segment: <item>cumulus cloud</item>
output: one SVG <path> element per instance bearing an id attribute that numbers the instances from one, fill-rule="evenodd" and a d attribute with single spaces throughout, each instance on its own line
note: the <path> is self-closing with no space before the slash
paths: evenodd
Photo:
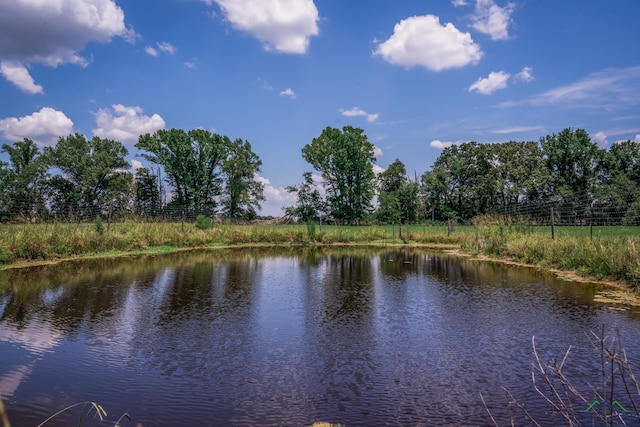
<path id="1" fill-rule="evenodd" d="M 291 98 L 292 99 L 296 99 L 296 97 L 297 97 L 295 93 L 291 88 L 288 88 L 280 92 L 280 96 L 287 96 Z"/>
<path id="2" fill-rule="evenodd" d="M 461 67 L 479 62 L 483 54 L 479 46 L 472 39 L 469 33 L 460 32 L 452 23 L 441 25 L 438 17 L 433 15 L 425 15 L 423 16 L 414 16 L 403 20 L 395 25 L 393 35 L 388 39 L 377 46 L 374 55 L 380 56 L 389 63 L 410 69 L 416 66 L 420 66 L 436 72 L 450 68 Z"/>
<path id="3" fill-rule="evenodd" d="M 519 80 L 520 80 L 524 82 L 529 82 L 533 80 L 534 80 L 531 67 L 525 66 L 515 77 Z"/>
<path id="4" fill-rule="evenodd" d="M 17 61 L 0 61 L 0 73 L 9 81 L 24 91 L 30 94 L 40 94 L 44 93 L 42 86 L 35 83 L 27 68 L 21 63 Z"/>
<path id="5" fill-rule="evenodd" d="M 373 123 L 379 118 L 379 114 L 375 113 L 376 114 L 369 113 L 365 111 L 358 107 L 353 107 L 347 110 L 340 109 L 340 113 L 344 116 L 351 117 L 362 116 L 366 117 L 367 121 Z"/>
<path id="6" fill-rule="evenodd" d="M 266 199 L 262 204 L 261 211 L 262 215 L 269 215 L 277 217 L 283 215 L 282 207 L 295 205 L 297 201 L 297 195 L 289 192 L 284 188 L 273 187 L 269 179 L 256 174 L 255 179 L 259 182 L 263 184 L 264 191 L 263 193 Z"/>
<path id="7" fill-rule="evenodd" d="M 114 104 L 111 109 L 106 108 L 98 110 L 95 114 L 96 123 L 98 127 L 92 131 L 95 136 L 117 140 L 123 142 L 134 143 L 138 141 L 139 136 L 148 133 L 152 133 L 165 127 L 165 122 L 161 116 L 157 114 L 150 116 L 143 115 L 142 108 L 135 106 L 126 106 L 119 104 Z"/>
<path id="8" fill-rule="evenodd" d="M 132 169 L 134 173 L 138 170 L 144 167 L 144 165 L 139 160 L 133 159 L 132 159 L 130 163 L 131 163 L 131 169 Z"/>
<path id="9" fill-rule="evenodd" d="M 297 54 L 306 53 L 310 41 L 310 37 L 315 36 L 319 33 L 318 25 L 319 15 L 313 0 L 214 0 L 220 7 L 226 18 L 234 27 L 255 37 L 261 41 L 266 50 L 284 53 Z M 207 3 L 211 3 L 211 0 L 203 0 Z"/>
<path id="10" fill-rule="evenodd" d="M 495 4 L 494 0 L 477 0 L 476 3 L 475 13 L 472 17 L 472 27 L 479 32 L 490 36 L 492 40 L 504 40 L 509 38 L 509 27 L 512 22 L 511 16 L 515 7 L 513 3 L 508 3 L 505 7 L 501 7 Z"/>
<path id="11" fill-rule="evenodd" d="M 455 141 L 448 141 L 433 140 L 430 144 L 431 147 L 443 150 L 444 149 L 451 146 L 456 145 L 460 145 L 464 143 L 466 141 L 461 140 Z"/>
<path id="12" fill-rule="evenodd" d="M 468 4 L 466 0 L 452 0 L 451 2 L 454 7 L 466 6 Z"/>
<path id="13" fill-rule="evenodd" d="M 374 164 L 373 167 L 373 171 L 376 176 L 385 171 L 385 169 L 378 165 Z"/>
<path id="14" fill-rule="evenodd" d="M 17 118 L 11 117 L 0 120 L 0 133 L 2 133 L 3 139 L 14 141 L 22 140 L 24 138 L 28 138 L 41 145 L 54 145 L 58 138 L 66 136 L 73 133 L 73 122 L 62 112 L 48 107 L 44 107 L 39 111 L 27 116 Z"/>
<path id="15" fill-rule="evenodd" d="M 609 145 L 609 143 L 607 139 L 607 135 L 604 132 L 600 131 L 593 135 L 592 138 L 601 148 L 603 148 Z"/>
<path id="16" fill-rule="evenodd" d="M 639 143 L 640 143 L 640 134 L 637 134 L 635 137 L 634 142 Z"/>
<path id="17" fill-rule="evenodd" d="M 377 157 L 383 156 L 383 153 L 382 149 L 376 146 L 374 146 L 374 155 Z"/>
<path id="18" fill-rule="evenodd" d="M 478 93 L 488 95 L 493 93 L 498 90 L 506 88 L 508 81 L 510 77 L 510 74 L 503 71 L 497 72 L 490 72 L 489 76 L 485 78 L 480 78 L 475 82 L 469 86 L 468 91 L 470 92 L 475 91 Z"/>
<path id="19" fill-rule="evenodd" d="M 67 63 L 77 64 L 83 66 L 87 66 L 87 61 L 78 54 L 89 41 L 108 42 L 115 36 L 120 36 L 129 41 L 135 40 L 136 36 L 135 32 L 124 25 L 124 12 L 111 0 L 55 0 L 49 1 L 27 0 L 0 1 L 0 60 L 17 62 L 23 64 L 38 63 L 53 67 Z M 24 67 L 22 73 L 29 72 Z M 9 80 L 16 84 L 15 80 Z"/>

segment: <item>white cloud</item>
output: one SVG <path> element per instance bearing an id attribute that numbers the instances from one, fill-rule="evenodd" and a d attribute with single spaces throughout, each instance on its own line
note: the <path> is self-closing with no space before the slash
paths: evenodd
<path id="1" fill-rule="evenodd" d="M 66 136 L 73 133 L 73 122 L 62 112 L 45 106 L 41 110 L 30 115 L 18 118 L 12 117 L 0 119 L 0 131 L 4 139 L 14 141 L 22 140 L 24 138 L 28 138 L 41 145 L 54 145 L 58 138 Z"/>
<path id="2" fill-rule="evenodd" d="M 497 6 L 493 0 L 477 0 L 476 5 L 475 12 L 472 18 L 472 27 L 481 33 L 489 35 L 492 40 L 504 40 L 509 38 L 509 27 L 512 21 L 511 16 L 514 10 L 514 5 L 510 2 L 504 7 Z"/>
<path id="3" fill-rule="evenodd" d="M 493 93 L 498 90 L 503 89 L 507 86 L 508 79 L 510 78 L 510 74 L 503 71 L 497 72 L 490 72 L 488 78 L 480 78 L 468 88 L 469 92 L 475 91 L 478 93 L 488 95 Z"/>
<path id="4" fill-rule="evenodd" d="M 197 68 L 197 63 L 194 61 L 185 61 L 184 64 L 185 68 L 193 69 Z"/>
<path id="5" fill-rule="evenodd" d="M 89 41 L 108 42 L 115 36 L 119 36 L 129 41 L 135 40 L 136 34 L 124 25 L 124 11 L 112 0 L 13 0 L 9 1 L 0 1 L 0 61 L 15 61 L 24 65 L 31 63 L 40 63 L 48 66 L 55 67 L 61 64 L 69 63 L 87 66 L 87 61 L 78 54 Z"/>
<path id="6" fill-rule="evenodd" d="M 373 171 L 376 176 L 385 171 L 385 169 L 378 165 L 373 164 Z"/>
<path id="7" fill-rule="evenodd" d="M 295 93 L 291 88 L 288 88 L 280 92 L 280 96 L 287 96 L 291 98 L 292 99 L 296 99 L 296 97 L 297 97 Z"/>
<path id="8" fill-rule="evenodd" d="M 339 110 L 343 116 L 351 117 L 362 116 L 366 117 L 367 121 L 373 123 L 379 118 L 379 114 L 375 113 L 376 114 L 369 113 L 363 110 L 358 107 L 353 107 L 347 110 Z"/>
<path id="9" fill-rule="evenodd" d="M 257 174 L 254 179 L 263 184 L 264 191 L 263 193 L 266 199 L 266 201 L 262 203 L 261 214 L 265 216 L 268 215 L 278 217 L 283 215 L 282 207 L 295 205 L 297 201 L 297 198 L 296 194 L 290 193 L 284 188 L 274 187 L 270 182 L 270 180 Z"/>
<path id="10" fill-rule="evenodd" d="M 156 57 L 159 55 L 158 51 L 154 48 L 150 46 L 148 46 L 144 49 L 146 53 L 152 56 Z"/>
<path id="11" fill-rule="evenodd" d="M 466 0 L 452 0 L 451 2 L 454 7 L 457 7 L 469 5 L 468 4 Z"/>
<path id="12" fill-rule="evenodd" d="M 310 37 L 315 36 L 319 33 L 318 27 L 319 15 L 313 0 L 214 0 L 221 8 L 226 18 L 234 27 L 255 37 L 262 42 L 266 50 L 294 54 L 305 54 L 309 45 Z M 210 4 L 212 0 L 203 0 Z"/>
<path id="13" fill-rule="evenodd" d="M 383 156 L 383 153 L 382 149 L 376 146 L 374 146 L 374 155 L 377 157 Z"/>
<path id="14" fill-rule="evenodd" d="M 608 69 L 590 74 L 585 78 L 567 85 L 555 88 L 522 101 L 504 103 L 503 106 L 510 106 L 523 104 L 538 106 L 560 104 L 566 104 L 579 107 L 616 108 L 622 106 L 636 105 L 640 104 L 640 66 L 618 69 Z"/>
<path id="15" fill-rule="evenodd" d="M 532 132 L 536 131 L 537 132 L 544 132 L 544 127 L 540 126 L 517 126 L 515 127 L 500 129 L 491 130 L 490 132 L 496 134 L 508 134 L 513 133 Z"/>
<path id="16" fill-rule="evenodd" d="M 601 148 L 603 148 L 609 145 L 609 143 L 607 139 L 607 135 L 604 132 L 600 131 L 593 135 L 592 138 Z"/>
<path id="17" fill-rule="evenodd" d="M 529 82 L 533 80 L 534 80 L 531 67 L 525 66 L 515 77 L 519 80 L 520 80 L 524 82 Z"/>
<path id="18" fill-rule="evenodd" d="M 0 61 L 0 73 L 9 81 L 24 91 L 31 94 L 40 94 L 44 93 L 42 86 L 35 83 L 27 68 L 21 63 L 17 61 Z"/>
<path id="19" fill-rule="evenodd" d="M 134 173 L 138 170 L 144 167 L 144 165 L 139 160 L 133 159 L 132 159 L 130 163 L 131 163 L 131 169 L 133 170 L 133 174 Z"/>
<path id="20" fill-rule="evenodd" d="M 640 134 L 637 134 L 635 137 L 634 142 L 639 143 L 640 143 Z"/>
<path id="21" fill-rule="evenodd" d="M 161 42 L 157 43 L 157 45 L 160 50 L 171 55 L 175 54 L 176 51 L 177 53 L 177 48 L 174 47 L 174 46 L 167 42 Z"/>
<path id="22" fill-rule="evenodd" d="M 461 140 L 455 141 L 448 141 L 433 140 L 430 144 L 431 147 L 443 150 L 444 149 L 451 146 L 456 145 L 460 145 L 464 143 L 466 141 Z"/>
<path id="23" fill-rule="evenodd" d="M 433 71 L 439 71 L 450 68 L 459 67 L 477 63 L 482 58 L 482 52 L 479 45 L 475 44 L 469 33 L 460 32 L 452 23 L 441 25 L 438 17 L 433 15 L 415 16 L 402 20 L 394 26 L 394 34 L 387 40 L 377 46 L 374 55 L 378 55 L 391 64 L 398 65 L 409 69 L 416 66 L 421 66 Z"/>
<path id="24" fill-rule="evenodd" d="M 106 108 L 98 110 L 95 114 L 96 123 L 98 127 L 92 131 L 95 136 L 117 140 L 123 142 L 134 143 L 138 141 L 139 136 L 148 133 L 152 133 L 165 127 L 165 122 L 160 115 L 154 114 L 150 117 L 142 114 L 143 112 L 142 108 L 136 106 L 132 107 L 119 104 L 114 104 L 111 109 Z"/>

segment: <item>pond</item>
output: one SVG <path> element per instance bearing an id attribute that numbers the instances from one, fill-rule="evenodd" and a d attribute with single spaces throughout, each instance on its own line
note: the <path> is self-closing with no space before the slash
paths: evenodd
<path id="1" fill-rule="evenodd" d="M 319 420 L 351 426 L 490 425 L 488 409 L 500 425 L 525 420 L 522 411 L 510 404 L 503 386 L 544 425 L 554 418 L 532 386 L 532 336 L 541 359 L 561 358 L 571 344 L 565 372 L 591 398 L 588 389 L 602 385 L 600 352 L 589 342 L 589 333 L 617 328 L 629 357 L 640 355 L 640 309 L 603 300 L 597 285 L 563 281 L 531 269 L 484 262 L 415 249 L 370 249 L 199 251 L 162 256 L 73 262 L 0 273 L 0 395 L 13 426 L 36 426 L 58 410 L 78 402 L 94 401 L 108 411 L 107 421 L 84 418 L 81 425 L 112 425 L 125 413 L 120 425 L 167 426 L 307 426 Z M 75 408 L 45 424 L 51 426 L 77 424 L 81 408 Z M 618 393 L 620 405 L 631 405 Z"/>

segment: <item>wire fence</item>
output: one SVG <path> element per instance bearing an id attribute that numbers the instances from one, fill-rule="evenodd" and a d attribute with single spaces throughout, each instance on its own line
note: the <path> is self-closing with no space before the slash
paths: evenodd
<path id="1" fill-rule="evenodd" d="M 607 197 L 599 197 L 587 193 L 568 197 L 552 197 L 545 200 L 527 201 L 516 203 L 497 209 L 493 213 L 498 215 L 539 225 L 582 226 L 588 225 L 601 226 L 640 225 L 640 202 L 631 196 L 623 197 L 619 195 L 611 195 Z"/>
<path id="2" fill-rule="evenodd" d="M 623 197 L 619 194 L 597 195 L 585 193 L 568 197 L 554 196 L 537 200 L 522 200 L 490 209 L 484 213 L 529 223 L 534 225 L 581 226 L 603 226 L 640 226 L 640 201 L 631 194 Z M 224 218 L 219 210 L 211 207 L 197 208 L 169 203 L 163 206 L 138 206 L 134 203 L 85 206 L 75 206 L 62 209 L 52 210 L 45 199 L 35 200 L 25 198 L 12 199 L 10 203 L 0 204 L 0 222 L 5 223 L 72 222 L 93 222 L 99 217 L 104 221 L 115 222 L 126 220 L 146 222 L 169 222 L 192 221 L 200 214 L 224 223 L 242 223 L 248 221 L 240 219 Z M 430 218 L 418 219 L 429 222 Z"/>

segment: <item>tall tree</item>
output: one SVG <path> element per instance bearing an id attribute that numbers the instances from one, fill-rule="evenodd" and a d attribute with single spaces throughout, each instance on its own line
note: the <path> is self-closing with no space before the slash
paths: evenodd
<path id="1" fill-rule="evenodd" d="M 160 186 L 158 181 L 158 177 L 150 172 L 149 169 L 143 167 L 138 169 L 135 174 L 135 199 L 134 201 L 136 213 L 140 215 L 155 216 L 159 214 L 162 206 Z"/>
<path id="2" fill-rule="evenodd" d="M 149 161 L 161 166 L 164 170 L 167 182 L 175 193 L 171 204 L 192 213 L 197 213 L 201 212 L 214 213 L 217 207 L 217 198 L 222 194 L 222 167 L 232 144 L 228 137 L 214 134 L 202 129 L 197 129 L 186 132 L 180 129 L 158 130 L 154 135 L 147 134 L 141 135 L 135 147 L 147 151 L 141 155 Z"/>
<path id="3" fill-rule="evenodd" d="M 371 209 L 371 203 L 375 190 L 373 164 L 375 162 L 374 147 L 368 140 L 362 129 L 346 126 L 342 130 L 329 127 L 325 128 L 319 137 L 313 139 L 311 143 L 304 146 L 302 150 L 303 158 L 322 174 L 325 183 L 327 194 L 327 207 L 331 216 L 338 222 L 353 224 L 363 219 Z"/>
<path id="4" fill-rule="evenodd" d="M 82 134 L 73 134 L 66 137 L 61 137 L 54 148 L 49 147 L 44 150 L 51 166 L 60 170 L 62 174 L 51 177 L 47 184 L 50 190 L 51 206 L 54 213 L 65 216 L 69 215 L 94 216 L 99 214 L 106 215 L 117 209 L 124 208 L 128 202 L 132 179 L 131 175 L 126 169 L 130 166 L 124 157 L 129 153 L 121 142 L 95 137 L 89 141 Z"/>
<path id="5" fill-rule="evenodd" d="M 264 188 L 263 184 L 257 180 L 257 176 L 261 169 L 262 163 L 257 154 L 253 152 L 250 143 L 237 138 L 229 147 L 227 158 L 223 163 L 222 168 L 225 178 L 225 190 L 222 199 L 223 212 L 225 216 L 237 219 L 254 219 L 257 215 L 256 209 L 260 209 L 260 202 L 266 200 L 263 194 Z"/>
<path id="6" fill-rule="evenodd" d="M 547 167 L 553 175 L 552 190 L 556 193 L 564 194 L 569 198 L 584 195 L 591 191 L 598 175 L 598 169 L 604 157 L 604 152 L 590 138 L 587 132 L 581 129 L 566 128 L 559 133 L 548 135 L 542 138 L 540 142 Z"/>
<path id="7" fill-rule="evenodd" d="M 378 197 L 379 206 L 378 211 L 378 220 L 385 222 L 398 222 L 403 223 L 412 222 L 417 219 L 418 207 L 419 197 L 418 199 L 419 187 L 417 183 L 410 182 L 406 174 L 406 166 L 397 158 L 387 169 L 378 175 L 379 187 L 380 191 Z"/>
<path id="8" fill-rule="evenodd" d="M 13 145 L 3 144 L 1 152 L 8 153 L 9 163 L 0 162 L 0 202 L 9 217 L 30 220 L 46 212 L 43 188 L 47 175 L 48 166 L 38 147 L 32 140 L 26 138 L 22 141 L 15 142 Z"/>
<path id="9" fill-rule="evenodd" d="M 297 201 L 296 205 L 284 208 L 285 214 L 291 216 L 302 222 L 306 222 L 318 219 L 320 214 L 323 210 L 323 201 L 319 191 L 313 181 L 312 172 L 303 172 L 303 182 L 298 186 L 290 186 L 286 187 L 287 192 L 297 194 Z"/>

